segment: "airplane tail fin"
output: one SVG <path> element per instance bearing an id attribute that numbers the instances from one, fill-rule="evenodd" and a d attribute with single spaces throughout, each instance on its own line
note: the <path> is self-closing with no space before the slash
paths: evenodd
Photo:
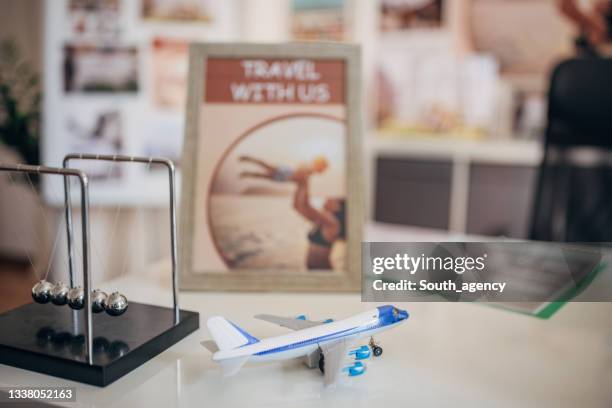
<path id="1" fill-rule="evenodd" d="M 220 316 L 216 316 L 209 319 L 207 323 L 208 328 L 219 350 L 227 350 L 236 348 L 242 346 L 259 342 L 259 340 L 228 320 Z"/>
<path id="2" fill-rule="evenodd" d="M 222 317 L 217 316 L 209 319 L 207 323 L 208 328 L 214 340 L 214 344 L 210 341 L 202 342 L 202 345 L 213 352 L 233 349 L 246 345 L 259 342 L 259 340 L 248 333 L 244 330 L 228 320 Z M 250 357 L 250 355 L 238 357 L 218 360 L 224 376 L 230 376 L 237 373 Z"/>

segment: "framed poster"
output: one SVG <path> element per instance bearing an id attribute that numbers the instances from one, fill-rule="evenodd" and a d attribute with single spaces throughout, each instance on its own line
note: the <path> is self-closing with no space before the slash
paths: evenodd
<path id="1" fill-rule="evenodd" d="M 185 289 L 226 290 L 337 291 L 358 290 L 360 283 L 360 252 L 362 228 L 362 206 L 360 88 L 360 49 L 353 45 L 305 43 L 272 45 L 244 44 L 191 44 L 189 52 L 188 94 L 181 211 L 181 286 Z"/>

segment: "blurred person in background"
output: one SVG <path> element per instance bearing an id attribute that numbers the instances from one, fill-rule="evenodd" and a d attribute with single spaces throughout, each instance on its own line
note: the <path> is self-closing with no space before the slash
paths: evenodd
<path id="1" fill-rule="evenodd" d="M 560 11 L 566 17 L 578 28 L 579 34 L 575 41 L 576 51 L 579 56 L 589 57 L 612 56 L 612 0 L 557 0 L 557 4 Z"/>

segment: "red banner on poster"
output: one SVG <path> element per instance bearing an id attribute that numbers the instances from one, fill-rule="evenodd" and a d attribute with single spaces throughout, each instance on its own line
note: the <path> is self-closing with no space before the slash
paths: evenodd
<path id="1" fill-rule="evenodd" d="M 209 58 L 206 65 L 206 77 L 205 102 L 212 103 L 282 104 L 343 104 L 345 100 L 345 63 L 341 60 L 280 59 L 240 58 Z"/>

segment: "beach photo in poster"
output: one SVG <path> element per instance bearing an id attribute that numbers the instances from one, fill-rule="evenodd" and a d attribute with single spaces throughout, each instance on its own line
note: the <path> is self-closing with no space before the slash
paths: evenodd
<path id="1" fill-rule="evenodd" d="M 346 201 L 345 148 L 346 128 L 342 120 L 332 117 L 300 114 L 273 120 L 258 127 L 246 135 L 226 153 L 214 175 L 209 197 L 209 214 L 212 237 L 228 269 L 239 268 L 262 268 L 298 271 L 307 269 L 340 270 L 344 268 L 344 242 L 346 235 Z"/>
<path id="2" fill-rule="evenodd" d="M 223 46 L 191 47 L 188 110 L 188 128 L 183 159 L 185 166 L 183 205 L 186 249 L 184 271 L 187 283 L 199 288 L 261 289 L 265 284 L 269 290 L 280 287 L 298 290 L 324 284 L 325 277 L 345 280 L 345 289 L 351 285 L 351 246 L 359 243 L 360 226 L 358 221 L 359 203 L 354 202 L 359 193 L 356 180 L 360 157 L 355 157 L 355 140 L 357 131 L 353 123 L 354 101 L 348 94 L 351 47 L 335 46 L 347 51 L 334 57 L 312 58 L 299 52 L 305 47 L 244 47 L 248 50 L 238 55 L 227 55 Z M 285 49 L 290 54 L 274 54 Z M 260 54 L 250 54 L 261 48 Z"/>

